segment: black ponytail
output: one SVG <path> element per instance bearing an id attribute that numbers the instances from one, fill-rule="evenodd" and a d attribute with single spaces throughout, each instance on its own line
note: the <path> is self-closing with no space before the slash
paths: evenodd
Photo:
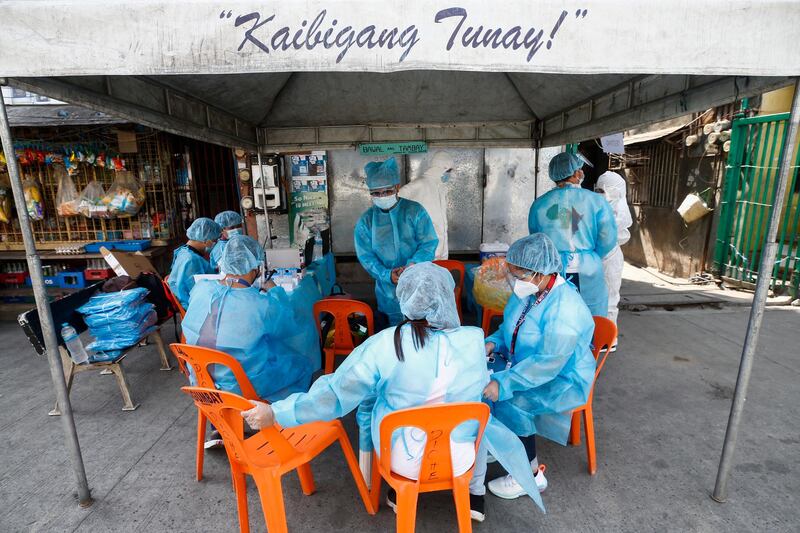
<path id="1" fill-rule="evenodd" d="M 394 346 L 396 355 L 399 361 L 404 361 L 404 356 L 401 339 L 401 329 L 406 323 L 411 325 L 414 348 L 417 350 L 424 348 L 428 335 L 430 326 L 426 319 L 410 320 L 406 318 L 396 326 L 394 333 Z"/>

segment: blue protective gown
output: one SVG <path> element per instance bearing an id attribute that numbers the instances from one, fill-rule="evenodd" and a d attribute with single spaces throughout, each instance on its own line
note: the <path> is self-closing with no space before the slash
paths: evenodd
<path id="1" fill-rule="evenodd" d="M 592 316 L 574 286 L 559 278 L 555 286 L 539 305 L 531 308 L 519 330 L 514 357 L 509 354 L 513 331 L 528 299 L 521 300 L 513 293 L 504 311 L 504 319 L 497 332 L 485 340 L 496 344 L 495 351 L 510 357 L 512 368 L 493 373 L 492 378 L 499 384 L 499 398 L 493 407 L 495 416 L 519 436 L 537 434 L 559 443 L 566 444 L 571 421 L 571 411 L 587 402 L 593 381 L 596 363 L 590 349 L 594 328 Z"/>
<path id="2" fill-rule="evenodd" d="M 354 235 L 356 253 L 361 264 L 368 273 L 376 280 L 375 291 L 379 310 L 388 315 L 391 325 L 399 323 L 403 318 L 395 292 L 396 286 L 391 280 L 391 272 L 394 268 L 406 266 L 410 263 L 418 263 L 433 260 L 438 243 L 434 227 L 429 215 L 419 203 L 399 197 L 398 203 L 388 212 L 373 206 L 364 213 L 355 226 Z"/>
<path id="3" fill-rule="evenodd" d="M 169 276 L 168 283 L 171 290 L 182 306 L 186 309 L 189 303 L 189 296 L 195 284 L 193 275 L 208 274 L 214 274 L 215 270 L 205 258 L 199 253 L 190 248 L 187 244 L 175 249 Z"/>
<path id="4" fill-rule="evenodd" d="M 577 186 L 568 186 L 551 190 L 535 201 L 530 209 L 528 223 L 530 233 L 542 232 L 551 238 L 561 255 L 564 275 L 570 262 L 577 262 L 580 279 L 580 293 L 593 315 L 606 317 L 608 310 L 607 300 L 608 296 L 601 259 L 617 245 L 617 230 L 613 211 L 603 196 Z"/>
<path id="5" fill-rule="evenodd" d="M 228 241 L 220 239 L 216 243 L 212 249 L 210 254 L 209 263 L 213 269 L 218 270 L 219 268 L 219 262 L 225 249 L 227 245 Z"/>
<path id="6" fill-rule="evenodd" d="M 332 420 L 343 416 L 358 407 L 357 419 L 360 432 L 360 449 L 364 451 L 380 450 L 380 424 L 385 416 L 395 411 L 434 403 L 479 402 L 488 379 L 482 330 L 474 327 L 463 327 L 432 332 L 423 348 L 415 350 L 409 324 L 403 328 L 402 338 L 405 359 L 402 363 L 396 358 L 393 340 L 395 328 L 391 327 L 372 336 L 354 350 L 334 373 L 319 377 L 306 394 L 295 394 L 272 404 L 277 423 L 285 428 L 320 420 Z M 492 417 L 485 431 L 483 441 L 491 453 L 524 486 L 537 504 L 543 508 L 522 443 L 507 427 Z M 477 423 L 468 422 L 455 429 L 450 438 L 455 442 L 475 442 Z M 393 445 L 405 435 L 398 431 L 393 434 Z"/>
<path id="7" fill-rule="evenodd" d="M 256 288 L 232 288 L 213 279 L 199 282 L 193 291 L 182 326 L 187 343 L 219 350 L 232 356 L 240 362 L 259 397 L 267 401 L 279 400 L 292 393 L 306 391 L 319 360 L 318 342 L 315 333 L 316 353 L 308 348 L 315 348 L 314 344 L 308 345 L 306 331 L 314 331 L 312 315 L 300 316 L 284 290 L 278 286 L 263 294 Z M 235 378 L 229 370 L 217 365 L 213 370 L 213 377 L 218 389 L 241 394 Z"/>

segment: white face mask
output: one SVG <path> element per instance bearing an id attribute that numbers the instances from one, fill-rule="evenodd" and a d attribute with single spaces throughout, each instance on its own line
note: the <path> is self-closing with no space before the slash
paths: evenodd
<path id="1" fill-rule="evenodd" d="M 397 195 L 393 193 L 393 195 L 381 197 L 376 197 L 372 198 L 373 204 L 377 207 L 383 210 L 388 210 L 395 206 L 398 201 Z"/>
<path id="2" fill-rule="evenodd" d="M 241 229 L 239 228 L 234 228 L 226 230 L 227 239 L 228 238 L 229 240 L 232 236 L 241 234 Z"/>
<path id="3" fill-rule="evenodd" d="M 540 289 L 538 285 L 534 283 L 527 281 L 523 281 L 518 279 L 514 281 L 513 292 L 518 298 L 523 299 L 527 298 L 538 293 Z"/>

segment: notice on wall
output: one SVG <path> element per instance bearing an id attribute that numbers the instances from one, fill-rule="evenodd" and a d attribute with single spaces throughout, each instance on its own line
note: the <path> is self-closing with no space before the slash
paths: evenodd
<path id="1" fill-rule="evenodd" d="M 601 145 L 604 152 L 611 154 L 625 154 L 624 145 L 624 138 L 622 132 L 601 137 Z"/>
<path id="2" fill-rule="evenodd" d="M 330 227 L 330 218 L 328 209 L 327 157 L 325 151 L 317 151 L 306 154 L 296 154 L 288 156 L 291 185 L 289 208 L 290 238 L 292 245 L 303 246 L 310 236 L 318 236 L 321 231 Z"/>

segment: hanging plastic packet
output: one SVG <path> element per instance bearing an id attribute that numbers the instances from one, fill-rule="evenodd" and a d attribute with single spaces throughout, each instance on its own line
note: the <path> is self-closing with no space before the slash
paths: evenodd
<path id="1" fill-rule="evenodd" d="M 32 179 L 26 179 L 22 183 L 27 212 L 32 221 L 40 221 L 44 219 L 45 209 L 40 186 L 36 180 Z"/>
<path id="2" fill-rule="evenodd" d="M 131 171 L 121 171 L 116 173 L 114 181 L 105 196 L 103 200 L 111 213 L 118 217 L 123 217 L 136 215 L 144 204 L 145 198 L 144 190 L 139 183 Z"/>
<path id="3" fill-rule="evenodd" d="M 78 211 L 79 195 L 74 182 L 66 169 L 59 165 L 54 167 L 54 173 L 58 175 L 58 187 L 56 197 L 56 205 L 57 213 L 63 217 L 76 216 L 80 214 Z"/>
<path id="4" fill-rule="evenodd" d="M 112 218 L 113 214 L 109 210 L 107 205 L 103 203 L 105 192 L 101 184 L 97 180 L 93 180 L 86 185 L 79 198 L 77 210 L 80 214 L 88 218 Z"/>
<path id="5" fill-rule="evenodd" d="M 13 196 L 8 175 L 6 174 L 0 174 L 0 223 L 4 223 L 7 224 L 11 222 L 12 214 L 12 202 Z"/>

